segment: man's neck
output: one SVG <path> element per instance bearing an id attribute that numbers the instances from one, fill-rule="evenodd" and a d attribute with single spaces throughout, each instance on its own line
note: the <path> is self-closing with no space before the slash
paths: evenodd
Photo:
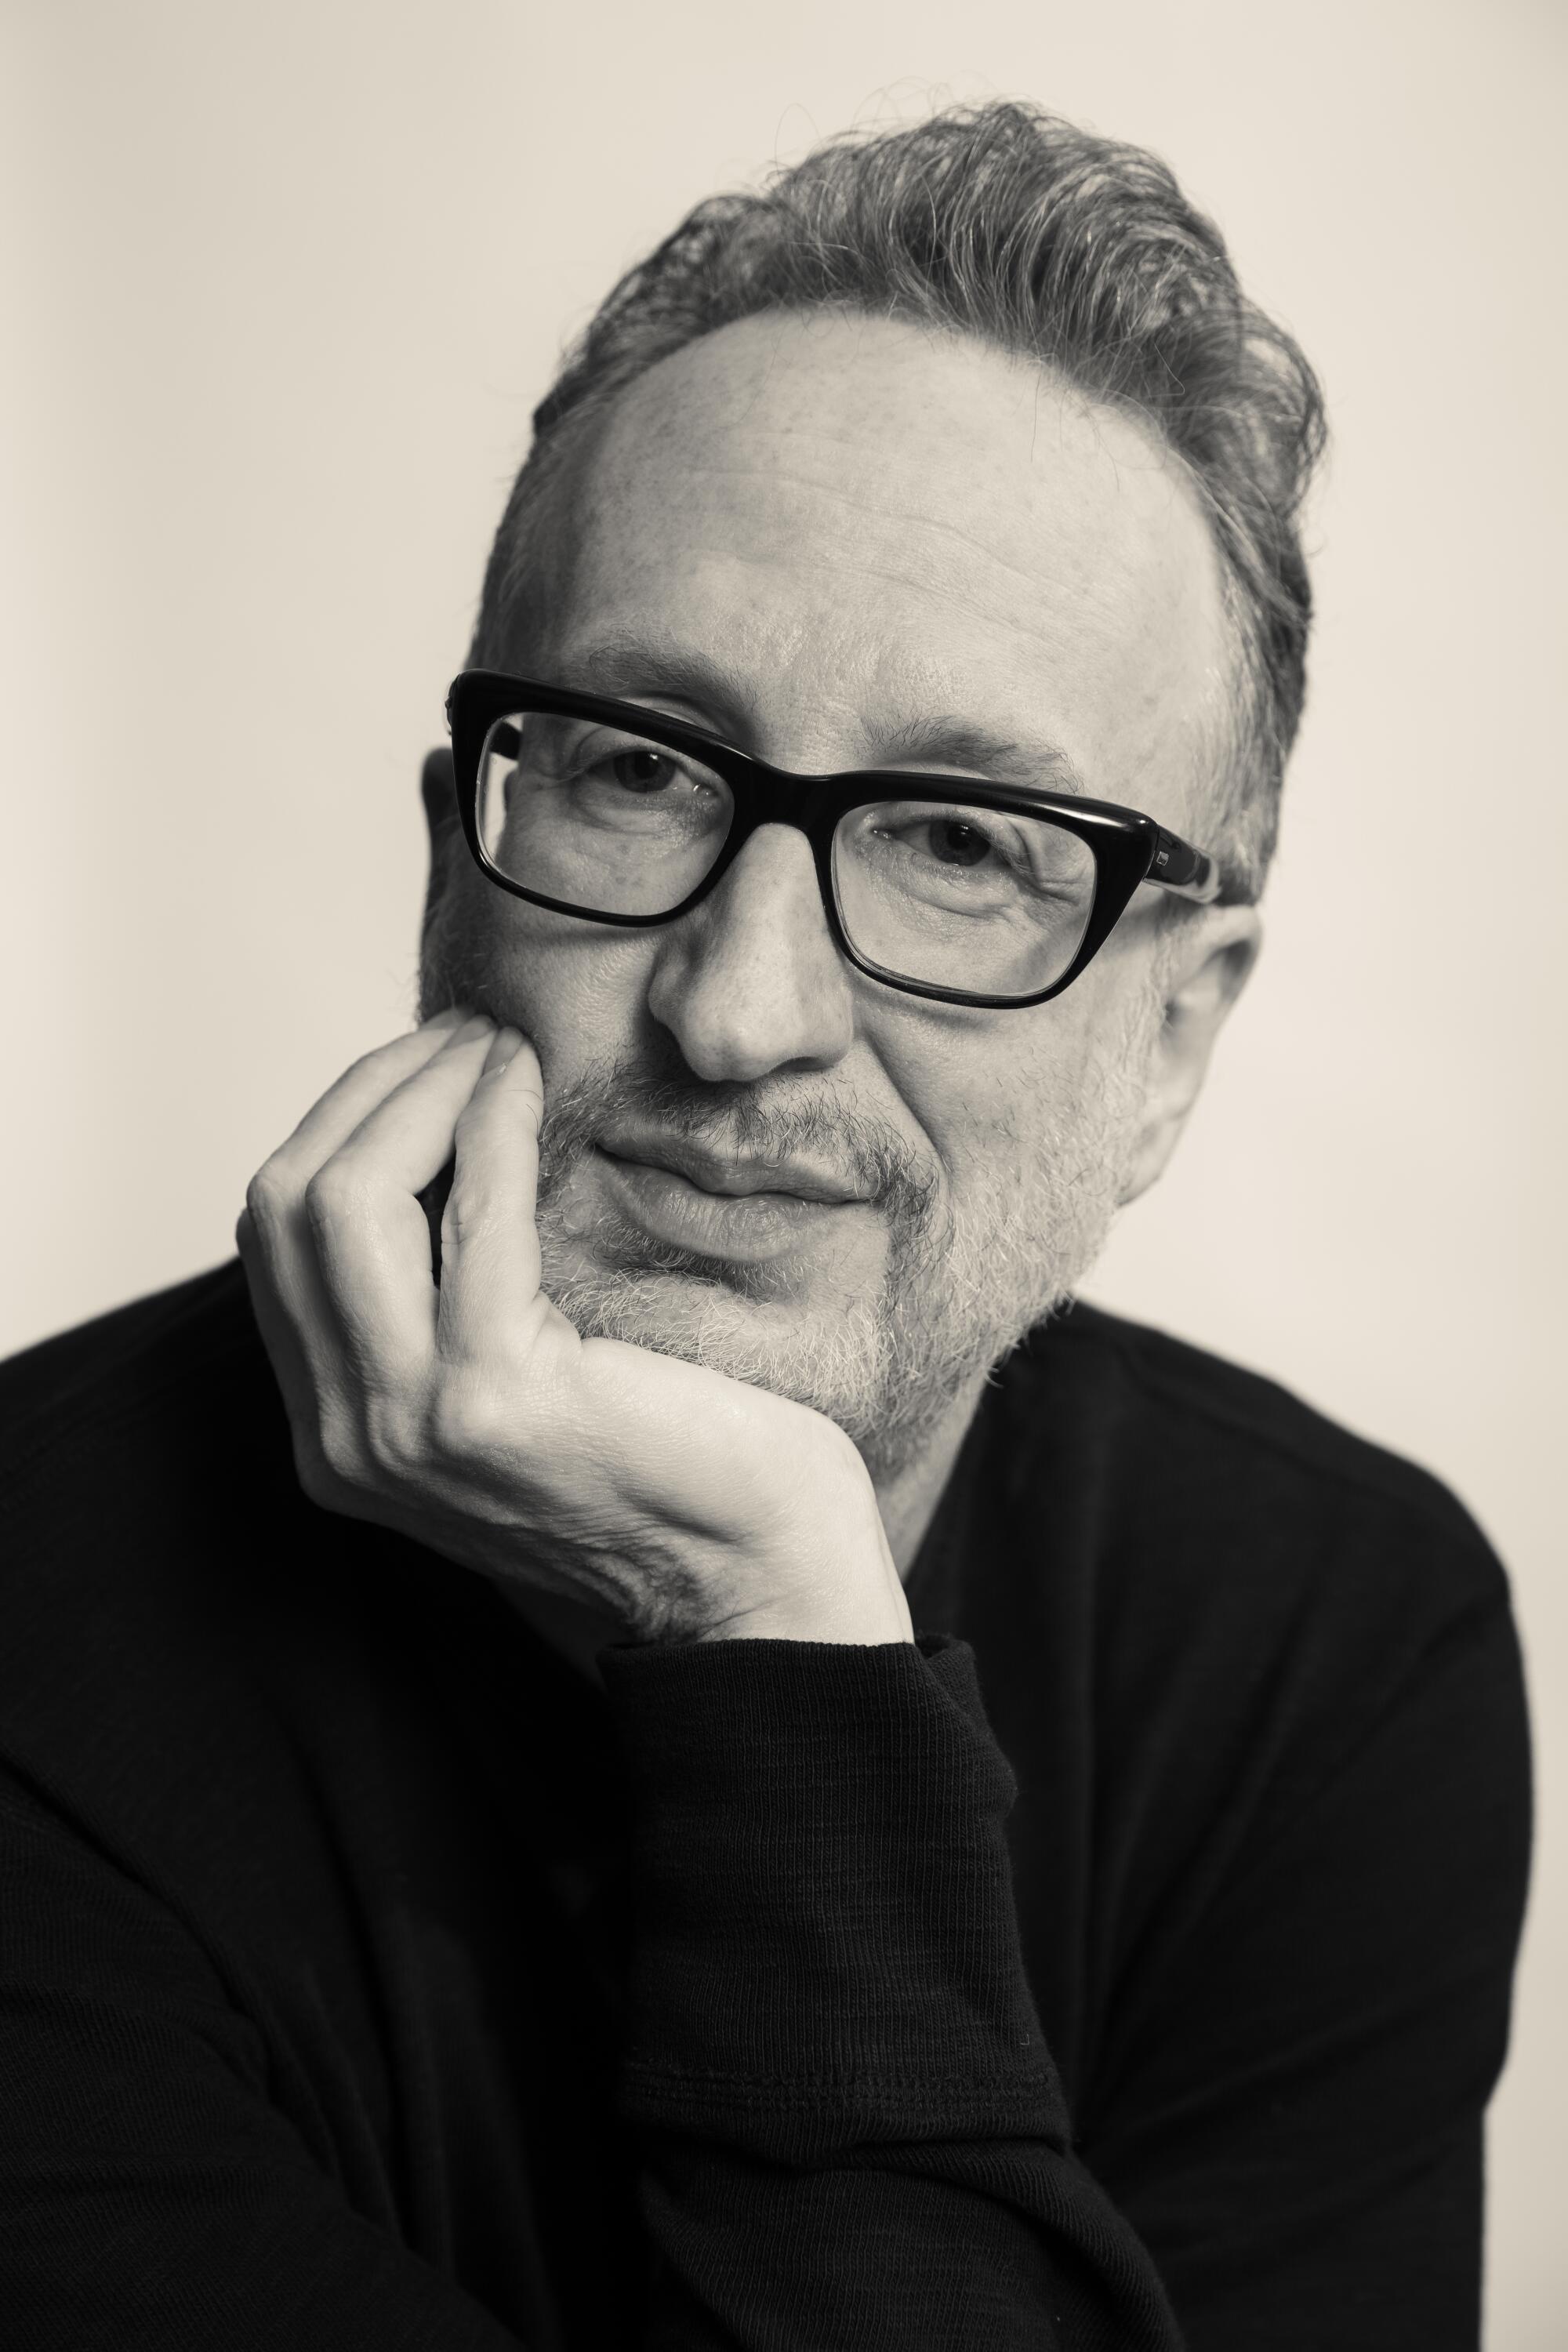
<path id="1" fill-rule="evenodd" d="M 984 1373 L 961 1392 L 913 1459 L 893 1476 L 875 1482 L 879 1510 L 900 1580 L 906 1583 L 976 1412 L 986 1381 Z"/>

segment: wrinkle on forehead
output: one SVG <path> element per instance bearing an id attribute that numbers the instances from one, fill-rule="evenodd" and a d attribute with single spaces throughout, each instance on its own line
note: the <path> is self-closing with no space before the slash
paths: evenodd
<path id="1" fill-rule="evenodd" d="M 1119 799 L 1152 766 L 1197 781 L 1230 680 L 1230 642 L 1214 540 L 1184 467 L 1137 419 L 1089 401 L 1031 364 L 973 340 L 889 321 L 835 317 L 747 320 L 674 353 L 626 387 L 583 441 L 551 568 L 553 646 L 589 627 L 658 609 L 665 626 L 788 669 L 846 710 L 890 687 L 887 652 L 943 667 L 948 699 L 965 691 L 1007 725 L 1036 710 L 1079 759 L 1091 792 Z"/>

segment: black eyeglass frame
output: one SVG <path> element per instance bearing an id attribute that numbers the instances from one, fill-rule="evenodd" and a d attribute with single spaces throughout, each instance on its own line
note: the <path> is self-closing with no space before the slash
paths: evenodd
<path id="1" fill-rule="evenodd" d="M 458 818 L 471 854 L 486 877 L 512 895 L 548 909 L 620 928 L 651 929 L 680 919 L 713 890 L 755 831 L 767 823 L 787 824 L 805 834 L 812 850 L 825 910 L 835 943 L 854 968 L 884 984 L 923 998 L 979 1008 L 1013 1009 L 1044 1003 L 1063 992 L 1090 962 L 1144 881 L 1195 903 L 1213 903 L 1222 893 L 1218 862 L 1137 811 L 1115 803 L 963 776 L 862 769 L 815 775 L 783 770 L 737 750 L 705 729 L 633 702 L 584 694 L 497 672 L 475 668 L 454 678 L 445 705 L 452 743 Z M 1081 940 L 1065 972 L 1047 988 L 1024 996 L 984 994 L 911 980 L 880 966 L 855 949 L 844 928 L 832 876 L 832 845 L 837 825 L 851 810 L 888 799 L 950 804 L 957 800 L 1005 813 L 1047 817 L 1088 845 L 1096 864 L 1094 895 Z M 480 838 L 478 809 L 481 759 L 487 736 L 495 720 L 521 709 L 579 719 L 635 734 L 664 750 L 689 754 L 727 783 L 735 798 L 731 829 L 708 875 L 679 904 L 659 915 L 625 915 L 583 908 L 534 890 L 499 869 Z"/>

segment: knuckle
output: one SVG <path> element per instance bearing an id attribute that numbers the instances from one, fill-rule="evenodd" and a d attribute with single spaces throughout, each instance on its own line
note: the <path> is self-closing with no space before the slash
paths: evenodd
<path id="1" fill-rule="evenodd" d="M 317 1410 L 291 1403 L 289 1410 L 292 1456 L 299 1483 L 309 1499 L 325 1507 L 332 1507 L 340 1497 L 341 1486 L 329 1449 L 321 1416 Z"/>
<path id="2" fill-rule="evenodd" d="M 310 1176 L 303 1190 L 304 1211 L 312 1233 L 319 1235 L 344 1219 L 352 1212 L 362 1189 L 350 1168 L 340 1159 L 329 1160 Z"/>
<path id="3" fill-rule="evenodd" d="M 400 1036 L 356 1055 L 343 1074 L 345 1080 L 362 1079 L 371 1075 L 381 1076 L 389 1062 L 398 1057 L 407 1040 Z"/>
<path id="4" fill-rule="evenodd" d="M 416 1429 L 406 1401 L 399 1394 L 381 1389 L 369 1390 L 363 1400 L 363 1447 L 368 1467 L 388 1478 L 405 1474 L 416 1462 L 419 1449 Z"/>
<path id="5" fill-rule="evenodd" d="M 455 1182 L 449 1194 L 442 1215 L 442 1237 L 445 1244 L 454 1250 L 481 1243 L 493 1232 L 497 1223 L 495 1204 L 476 1196 L 471 1188 L 459 1181 Z"/>
<path id="6" fill-rule="evenodd" d="M 288 1206 L 287 1188 L 274 1161 L 269 1159 L 251 1178 L 246 1191 L 245 1208 L 253 1226 L 261 1234 L 270 1233 L 283 1221 Z"/>
<path id="7" fill-rule="evenodd" d="M 312 1452 L 332 1485 L 355 1486 L 363 1483 L 363 1454 L 359 1433 L 347 1417 L 336 1412 L 325 1412 L 321 1415 L 312 1444 L 306 1449 Z"/>
<path id="8" fill-rule="evenodd" d="M 498 1400 L 489 1389 L 467 1379 L 445 1381 L 431 1400 L 428 1412 L 430 1439 L 437 1454 L 450 1457 L 470 1459 L 490 1454 L 501 1439 L 502 1426 Z"/>

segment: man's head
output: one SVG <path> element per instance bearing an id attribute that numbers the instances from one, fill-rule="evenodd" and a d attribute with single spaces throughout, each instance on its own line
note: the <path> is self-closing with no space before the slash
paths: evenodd
<path id="1" fill-rule="evenodd" d="M 706 205 L 610 297 L 536 421 L 536 444 L 497 537 L 474 649 L 475 663 L 684 716 L 783 769 L 984 769 L 928 749 L 942 725 L 1037 749 L 1043 782 L 1070 761 L 1089 796 L 1135 806 L 1221 858 L 1226 903 L 1168 920 L 1158 893 L 1142 888 L 1099 956 L 1062 996 L 1026 1009 L 973 1011 L 898 992 L 849 967 L 834 947 L 804 835 L 765 825 L 705 901 L 668 926 L 612 930 L 505 896 L 469 862 L 438 788 L 422 996 L 426 1013 L 459 994 L 524 1027 L 540 1050 L 548 1097 L 540 1217 L 547 1287 L 581 1327 L 693 1356 L 826 1410 L 890 1476 L 998 1357 L 1082 1276 L 1116 1210 L 1159 1172 L 1198 1087 L 1214 1034 L 1250 962 L 1281 767 L 1300 707 L 1309 599 L 1292 520 L 1321 430 L 1315 385 L 1295 350 L 1242 301 L 1218 239 L 1152 160 L 1017 108 L 996 108 L 822 152 L 762 195 Z M 725 1209 L 627 1164 L 680 1142 L 728 1163 L 794 1161 L 851 1197 L 833 1206 Z"/>

